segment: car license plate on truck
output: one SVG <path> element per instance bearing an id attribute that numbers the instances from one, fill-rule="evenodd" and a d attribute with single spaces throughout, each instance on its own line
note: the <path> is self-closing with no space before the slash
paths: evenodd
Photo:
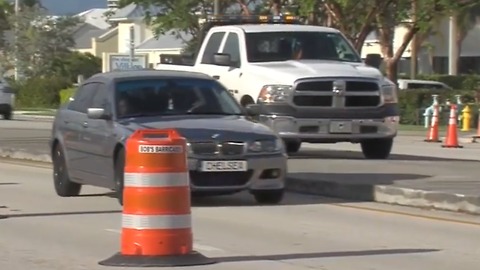
<path id="1" fill-rule="evenodd" d="M 245 161 L 202 161 L 201 166 L 201 171 L 208 172 L 230 172 L 243 171 L 247 171 L 247 162 Z"/>
<path id="2" fill-rule="evenodd" d="M 331 121 L 330 124 L 330 130 L 329 128 L 330 133 L 343 134 L 347 134 L 352 133 L 352 122 L 350 121 Z"/>

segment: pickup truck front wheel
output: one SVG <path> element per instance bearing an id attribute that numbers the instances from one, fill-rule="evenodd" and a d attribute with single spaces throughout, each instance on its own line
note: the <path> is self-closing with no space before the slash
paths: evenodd
<path id="1" fill-rule="evenodd" d="M 301 146 L 301 141 L 297 141 L 295 140 L 291 141 L 289 140 L 285 140 L 284 143 L 286 150 L 288 154 L 292 154 L 298 152 Z"/>
<path id="2" fill-rule="evenodd" d="M 372 139 L 366 140 L 361 142 L 361 147 L 364 157 L 368 159 L 387 159 L 390 155 L 393 144 L 393 139 L 391 138 L 389 139 Z"/>

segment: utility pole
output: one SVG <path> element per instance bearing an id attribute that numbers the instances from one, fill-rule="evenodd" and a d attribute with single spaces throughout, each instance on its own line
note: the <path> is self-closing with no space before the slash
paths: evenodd
<path id="1" fill-rule="evenodd" d="M 129 68 L 132 69 L 133 69 L 133 65 L 135 52 L 135 35 L 134 26 L 130 26 L 130 38 L 129 43 L 130 47 L 129 64 Z"/>
<path id="2" fill-rule="evenodd" d="M 413 37 L 410 44 L 411 57 L 410 58 L 410 73 L 411 73 L 410 77 L 411 79 L 415 79 L 418 72 L 418 48 L 419 44 L 418 39 L 418 31 Z M 417 22 L 418 6 L 418 1 L 416 0 L 412 2 L 412 19 L 414 24 L 418 23 Z"/>
<path id="3" fill-rule="evenodd" d="M 448 53 L 449 65 L 449 75 L 457 75 L 458 71 L 457 70 L 458 52 L 457 41 L 456 43 L 457 37 L 457 19 L 456 14 L 449 17 L 449 49 Z"/>
<path id="4" fill-rule="evenodd" d="M 219 15 L 220 11 L 220 0 L 214 0 L 214 15 Z"/>
<path id="5" fill-rule="evenodd" d="M 15 44 L 14 49 L 14 77 L 16 81 L 19 79 L 18 54 L 18 23 L 20 4 L 20 0 L 15 0 L 15 5 L 14 9 L 15 15 L 15 29 L 14 31 L 15 35 L 14 40 Z"/>

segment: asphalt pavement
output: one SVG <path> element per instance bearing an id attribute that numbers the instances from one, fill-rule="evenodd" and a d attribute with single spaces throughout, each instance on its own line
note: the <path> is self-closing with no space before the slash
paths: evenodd
<path id="1" fill-rule="evenodd" d="M 350 144 L 304 145 L 299 153 L 291 156 L 289 162 L 288 188 L 292 191 L 317 195 L 338 197 L 352 201 L 372 201 L 410 206 L 480 214 L 480 180 L 478 176 L 480 153 L 480 143 L 462 143 L 463 149 L 443 149 L 440 143 L 425 143 L 422 137 L 410 135 L 397 137 L 391 158 L 387 160 L 365 160 L 361 154 L 359 145 Z M 48 143 L 52 123 L 43 119 L 24 119 L 16 121 L 0 121 L 0 156 L 39 161 L 50 162 Z"/>
<path id="2" fill-rule="evenodd" d="M 329 198 L 289 193 L 281 206 L 256 206 L 253 199 L 247 194 L 194 200 L 192 210 L 193 218 L 194 250 L 218 261 L 214 265 L 194 267 L 181 267 L 176 269 L 223 269 L 227 270 L 262 269 L 295 270 L 317 269 L 322 270 L 422 270 L 426 269 L 445 270 L 478 270 L 478 259 L 480 255 L 480 217 L 449 212 L 429 212 L 417 209 L 368 203 L 349 203 Z M 51 169 L 47 166 L 0 163 L 0 217 L 0 269 L 17 270 L 33 269 L 38 270 L 87 270 L 115 269 L 97 264 L 119 251 L 121 207 L 102 189 L 86 187 L 82 196 L 74 198 L 60 198 L 54 194 L 51 177 Z"/>

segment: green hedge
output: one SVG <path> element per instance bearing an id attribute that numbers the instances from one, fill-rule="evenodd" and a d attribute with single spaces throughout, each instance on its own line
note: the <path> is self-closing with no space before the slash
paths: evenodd
<path id="1" fill-rule="evenodd" d="M 69 98 L 74 96 L 75 92 L 77 88 L 73 87 L 70 88 L 62 89 L 59 94 L 60 94 L 60 103 L 63 104 L 69 101 Z"/>
<path id="2" fill-rule="evenodd" d="M 54 77 L 38 77 L 20 81 L 11 82 L 12 87 L 16 92 L 16 108 L 58 108 L 60 101 L 60 90 L 71 87 L 70 81 L 66 78 L 52 76 Z"/>
<path id="3" fill-rule="evenodd" d="M 448 85 L 454 89 L 475 90 L 480 90 L 480 75 L 457 75 L 431 74 L 420 74 L 416 76 L 416 79 L 421 80 L 429 80 L 442 82 Z M 409 77 L 401 76 L 402 79 L 409 79 Z"/>

